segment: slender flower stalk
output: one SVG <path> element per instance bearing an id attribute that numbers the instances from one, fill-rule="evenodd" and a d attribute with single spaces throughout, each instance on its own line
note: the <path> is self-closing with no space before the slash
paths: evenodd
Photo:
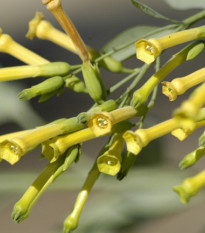
<path id="1" fill-rule="evenodd" d="M 1 28 L 0 30 L 0 52 L 8 53 L 9 54 L 22 61 L 27 64 L 34 65 L 41 64 L 45 64 L 49 62 L 49 61 L 33 52 L 26 48 L 22 46 L 11 38 L 10 36 L 6 34 L 2 34 Z"/>
<path id="2" fill-rule="evenodd" d="M 108 149 L 101 155 L 98 157 L 97 161 L 97 165 L 100 172 L 103 173 L 113 176 L 114 176 L 120 171 L 122 158 L 121 155 L 123 147 L 123 141 L 122 134 L 114 134 L 114 135 L 111 140 L 111 142 Z"/>
<path id="3" fill-rule="evenodd" d="M 198 27 L 182 31 L 170 34 L 160 38 L 156 39 L 152 38 L 153 39 L 145 40 L 143 39 L 136 42 L 137 56 L 137 58 L 143 61 L 148 64 L 152 63 L 161 52 L 166 49 L 186 42 L 191 41 L 198 39 L 204 38 L 205 36 L 205 26 L 202 26 Z"/>
<path id="4" fill-rule="evenodd" d="M 44 126 L 38 127 L 36 129 L 30 130 L 22 134 L 16 136 L 7 140 L 2 141 L 0 144 L 0 158 L 5 160 L 9 162 L 9 163 L 13 165 L 14 163 L 18 162 L 23 155 L 37 146 L 42 143 L 42 142 L 59 135 L 77 130 L 78 130 L 84 127 L 84 124 L 81 124 L 77 122 L 77 117 L 72 117 L 74 118 L 66 119 L 61 119 L 53 122 Z"/>
<path id="5" fill-rule="evenodd" d="M 138 89 L 134 92 L 133 97 L 131 101 L 131 105 L 136 107 L 143 103 L 145 103 L 149 97 L 151 93 L 158 84 L 172 71 L 184 62 L 190 60 L 194 58 L 200 54 L 202 50 L 199 50 L 198 47 L 199 45 L 203 45 L 204 48 L 204 43 L 202 42 L 195 42 L 191 44 L 182 49 L 181 51 L 172 56 L 172 58 L 166 62 L 166 64 L 161 67 L 157 72 L 148 79 L 142 87 Z"/>
<path id="6" fill-rule="evenodd" d="M 54 163 L 49 163 L 42 172 L 24 194 L 22 198 L 15 204 L 14 209 L 12 214 L 12 218 L 18 223 L 22 222 L 24 219 L 28 217 L 32 208 L 38 199 L 50 184 L 52 184 L 56 178 L 69 168 L 71 164 L 75 161 L 78 156 L 79 152 L 79 148 L 78 145 L 73 147 L 72 147 L 58 160 Z"/>
<path id="7" fill-rule="evenodd" d="M 199 84 L 205 81 L 205 68 L 202 68 L 184 77 L 180 78 L 173 79 L 171 82 L 162 82 L 163 86 L 162 89 L 162 93 L 167 96 L 168 96 L 170 101 L 174 101 L 177 97 L 178 95 L 182 95 L 184 93 L 190 88 Z"/>
<path id="8" fill-rule="evenodd" d="M 186 155 L 183 159 L 179 164 L 180 169 L 182 169 L 182 170 L 189 167 L 194 165 L 199 159 L 205 155 L 205 147 L 203 146 L 198 147 L 197 149 L 190 153 Z"/>
<path id="9" fill-rule="evenodd" d="M 60 0 L 42 0 L 43 4 L 47 4 L 47 9 L 52 12 L 52 13 L 64 30 L 70 37 L 76 47 L 76 49 L 82 61 L 85 62 L 89 61 L 89 55 L 85 45 L 77 30 L 74 25 L 70 19 L 66 14 L 62 8 Z"/>
<path id="10" fill-rule="evenodd" d="M 80 216 L 87 199 L 93 186 L 98 178 L 100 174 L 99 170 L 98 170 L 96 162 L 92 168 L 89 173 L 85 182 L 81 190 L 78 195 L 74 205 L 74 207 L 72 211 L 66 219 L 65 218 L 64 225 L 64 229 L 63 233 L 69 233 L 73 231 L 73 230 L 77 228 Z"/>
<path id="11" fill-rule="evenodd" d="M 196 195 L 200 190 L 201 188 L 205 186 L 205 171 L 202 171 L 195 176 L 188 178 L 183 181 L 182 185 L 174 187 L 174 191 L 179 194 L 180 200 L 184 203 L 188 203 L 191 197 Z"/>
<path id="12" fill-rule="evenodd" d="M 130 131 L 126 131 L 123 136 L 126 142 L 127 146 L 127 150 L 132 153 L 136 155 L 141 151 L 141 149 L 147 145 L 153 140 L 162 136 L 169 133 L 178 127 L 178 122 L 174 119 L 170 119 L 168 120 L 163 122 L 149 128 L 145 129 L 139 129 L 134 132 Z"/>
<path id="13" fill-rule="evenodd" d="M 52 62 L 50 63 L 38 65 L 28 65 L 11 67 L 3 68 L 0 69 L 0 81 L 5 81 L 21 79 L 28 78 L 33 78 L 41 76 L 47 77 L 59 75 L 65 75 L 69 73 L 71 69 L 71 67 L 68 63 L 62 62 Z"/>
<path id="14" fill-rule="evenodd" d="M 137 115 L 137 112 L 133 107 L 129 106 L 127 107 L 125 107 L 117 109 L 108 113 L 109 112 L 103 112 L 96 114 L 94 114 L 88 123 L 89 128 L 91 129 L 96 136 L 99 136 L 107 134 L 111 132 L 113 125 L 117 123 L 133 117 Z"/>
<path id="15" fill-rule="evenodd" d="M 187 129 L 193 130 L 195 126 L 197 119 L 199 113 L 202 106 L 204 105 L 205 101 L 205 83 L 203 83 L 195 90 L 194 91 L 188 100 L 185 100 L 179 108 L 174 111 L 174 117 L 182 128 Z"/>

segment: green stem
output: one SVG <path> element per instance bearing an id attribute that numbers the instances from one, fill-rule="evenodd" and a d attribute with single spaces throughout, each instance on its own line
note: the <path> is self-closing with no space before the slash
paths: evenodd
<path id="1" fill-rule="evenodd" d="M 189 27 L 194 24 L 198 22 L 200 20 L 205 18 L 205 10 L 203 10 L 189 17 L 184 20 L 183 19 L 183 23 Z"/>
<path id="2" fill-rule="evenodd" d="M 110 88 L 108 91 L 108 94 L 110 94 L 114 92 L 118 89 L 123 85 L 129 81 L 133 78 L 138 74 L 140 70 L 138 69 L 131 74 L 124 78 L 119 82 L 111 87 Z"/>

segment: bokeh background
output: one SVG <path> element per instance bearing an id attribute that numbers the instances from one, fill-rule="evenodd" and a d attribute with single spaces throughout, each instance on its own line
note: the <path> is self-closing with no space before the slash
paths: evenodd
<path id="1" fill-rule="evenodd" d="M 181 142 L 169 135 L 157 140 L 144 149 L 137 160 L 136 165 L 126 178 L 121 183 L 112 177 L 102 176 L 97 183 L 84 209 L 77 232 L 113 233 L 117 232 L 140 233 L 160 232 L 167 233 L 172 232 L 201 233 L 205 232 L 204 213 L 205 202 L 202 191 L 198 198 L 194 198 L 188 206 L 181 204 L 177 196 L 172 190 L 173 186 L 182 182 L 183 178 L 197 172 L 204 168 L 204 159 L 188 171 L 179 171 L 178 164 L 185 154 L 195 149 L 197 145 L 197 140 L 202 131 L 200 130 Z M 28 219 L 19 225 L 14 223 L 10 217 L 14 203 L 18 200 L 47 162 L 39 159 L 40 155 L 40 148 L 27 155 L 17 164 L 12 166 L 3 161 L 0 164 L 0 233 L 15 233 L 54 233 L 61 232 L 63 220 L 71 210 L 77 194 L 91 166 L 94 159 L 106 140 L 103 138 L 83 144 L 83 155 L 81 161 L 59 178 L 49 190 L 45 192 L 34 207 Z M 70 117 L 88 109 L 92 105 L 92 101 L 88 96 L 67 90 L 61 95 L 39 104 L 37 98 L 27 102 L 19 102 L 16 95 L 23 89 L 39 82 L 39 80 L 24 80 L 24 81 L 0 83 L 0 135 L 25 128 L 30 128 L 64 117 Z M 129 0 L 106 0 L 102 1 L 86 0 L 72 0 L 68 1 L 64 0 L 62 5 L 75 24 L 86 43 L 99 50 L 112 38 L 125 29 L 138 25 L 149 25 L 162 26 L 167 24 L 167 22 L 147 16 L 134 7 Z M 39 1 L 9 0 L 1 0 L 0 19 L 0 26 L 4 33 L 8 33 L 19 43 L 52 61 L 65 61 L 71 64 L 81 63 L 78 57 L 50 42 L 36 39 L 30 41 L 24 37 L 28 28 L 28 23 L 34 16 L 36 11 L 42 12 L 47 20 L 60 29 L 60 27 L 53 17 Z M 180 98 L 175 102 L 171 103 L 159 92 L 156 103 L 145 122 L 148 126 L 167 119 L 171 117 L 172 112 L 190 92 Z M 147 4 L 163 14 L 181 21 L 199 10 L 178 11 L 171 9 L 161 0 L 150 1 L 146 0 L 140 2 Z M 204 66 L 204 58 L 202 54 L 190 64 L 184 64 L 165 79 L 183 76 Z M 0 53 L 0 66 L 5 67 L 23 64 L 7 54 Z M 102 69 L 102 75 L 105 80 L 107 88 L 125 75 L 114 75 Z M 124 63 L 130 67 L 136 67 L 142 64 L 134 58 Z M 164 61 L 181 47 L 177 47 L 165 53 L 161 61 Z M 151 73 L 148 73 L 145 78 L 148 78 Z"/>

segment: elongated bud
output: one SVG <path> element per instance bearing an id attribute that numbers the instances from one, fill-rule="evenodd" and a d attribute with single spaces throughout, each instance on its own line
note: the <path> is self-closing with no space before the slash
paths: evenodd
<path id="1" fill-rule="evenodd" d="M 86 88 L 88 92 L 92 99 L 98 103 L 106 99 L 106 90 L 101 78 L 99 70 L 97 66 L 97 64 L 92 65 L 90 62 L 84 62 L 82 65 L 82 69 L 83 77 L 85 82 Z"/>
<path id="2" fill-rule="evenodd" d="M 58 89 L 64 85 L 64 82 L 62 78 L 63 77 L 57 76 L 50 78 L 38 84 L 31 87 L 32 88 L 25 89 L 21 92 L 19 93 L 18 98 L 21 100 L 28 100 L 35 97 L 39 95 L 44 95 L 50 93 L 51 93 L 58 90 Z"/>
<path id="3" fill-rule="evenodd" d="M 193 177 L 188 178 L 183 181 L 182 185 L 174 187 L 174 191 L 179 194 L 180 200 L 184 203 L 188 203 L 190 198 L 193 196 L 195 196 L 205 184 L 205 171 L 200 172 L 200 173 Z"/>
<path id="4" fill-rule="evenodd" d="M 102 155 L 98 157 L 97 162 L 98 168 L 100 172 L 110 175 L 114 176 L 119 172 L 121 165 L 121 160 L 122 160 L 121 156 L 123 145 L 123 140 L 122 135 L 119 134 L 115 134 L 113 137 L 109 147 L 107 151 L 105 151 Z"/>
<path id="5" fill-rule="evenodd" d="M 82 81 L 77 77 L 73 75 L 71 75 L 65 79 L 65 86 L 70 89 L 76 92 L 81 93 L 86 93 L 88 92 L 83 81 Z"/>
<path id="6" fill-rule="evenodd" d="M 38 64 L 45 64 L 49 62 L 49 61 L 35 53 L 26 48 L 22 46 L 18 43 L 13 40 L 10 36 L 6 34 L 2 34 L 2 30 L 0 28 L 0 52 L 8 53 L 9 54 L 22 61 L 27 64 L 33 65 Z"/>
<path id="7" fill-rule="evenodd" d="M 200 147 L 198 148 L 194 151 L 186 155 L 184 158 L 179 164 L 180 169 L 182 169 L 182 170 L 191 166 L 195 164 L 199 159 L 205 155 L 205 147 Z"/>
<path id="8" fill-rule="evenodd" d="M 41 76 L 47 77 L 59 75 L 65 75 L 69 73 L 70 71 L 70 65 L 64 62 L 51 62 L 53 63 L 49 63 L 40 65 L 34 65 L 18 66 L 14 67 L 2 68 L 0 70 L 0 81 L 6 81 L 20 79 L 26 78 L 33 77 L 33 78 Z"/>

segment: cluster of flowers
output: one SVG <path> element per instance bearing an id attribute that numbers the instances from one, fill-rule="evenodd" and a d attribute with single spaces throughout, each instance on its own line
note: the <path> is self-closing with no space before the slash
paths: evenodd
<path id="1" fill-rule="evenodd" d="M 73 209 L 64 222 L 64 233 L 70 232 L 77 227 L 81 212 L 90 191 L 101 172 L 115 177 L 116 174 L 119 180 L 124 178 L 132 164 L 127 162 L 129 159 L 133 160 L 139 152 L 153 140 L 171 132 L 176 137 L 183 140 L 198 128 L 205 126 L 205 110 L 203 106 L 205 102 L 205 67 L 185 77 L 175 79 L 170 82 L 163 82 L 163 93 L 169 97 L 171 102 L 188 89 L 198 84 L 202 83 L 193 93 L 188 100 L 184 101 L 180 107 L 174 111 L 172 118 L 147 129 L 140 128 L 135 131 L 130 130 L 137 125 L 132 123 L 128 120 L 137 116 L 144 118 L 148 110 L 153 106 L 154 98 L 147 106 L 146 103 L 151 94 L 156 92 L 157 85 L 173 70 L 182 63 L 193 59 L 205 49 L 205 42 L 199 39 L 205 38 L 205 26 L 198 27 L 173 33 L 157 39 L 142 40 L 136 41 L 137 58 L 145 62 L 141 69 L 130 69 L 123 67 L 121 63 L 110 57 L 102 54 L 90 47 L 85 45 L 73 24 L 62 8 L 60 0 L 46 0 L 42 2 L 47 5 L 47 9 L 52 12 L 67 34 L 55 29 L 50 23 L 43 19 L 42 14 L 37 13 L 35 17 L 29 24 L 29 31 L 27 35 L 29 39 L 36 37 L 50 40 L 74 53 L 78 54 L 82 61 L 81 65 L 70 65 L 65 62 L 51 62 L 20 45 L 8 35 L 0 33 L 0 51 L 8 53 L 26 63 L 27 65 L 0 69 L 0 81 L 6 81 L 40 76 L 49 77 L 43 82 L 22 91 L 19 95 L 19 100 L 27 100 L 40 95 L 40 101 L 44 101 L 54 95 L 60 93 L 66 86 L 74 91 L 89 94 L 96 104 L 86 112 L 82 112 L 77 117 L 59 119 L 45 125 L 31 129 L 0 136 L 0 161 L 5 160 L 14 165 L 28 152 L 42 144 L 42 156 L 48 159 L 49 163 L 40 175 L 28 189 L 20 200 L 15 204 L 12 218 L 19 223 L 28 217 L 32 207 L 46 188 L 74 162 L 78 161 L 81 153 L 81 143 L 105 135 L 110 135 L 109 141 L 100 152 L 78 196 Z M 176 45 L 193 40 L 197 40 L 177 53 L 152 75 L 145 84 L 134 92 L 130 101 L 131 92 L 150 65 L 164 50 Z M 182 185 L 174 188 L 183 202 L 188 202 L 189 198 L 197 193 L 205 184 L 205 170 L 194 177 L 186 179 Z M 107 91 L 101 78 L 98 66 L 103 67 L 112 72 L 121 72 L 130 73 L 126 79 Z M 191 166 L 205 154 L 205 137 L 203 134 L 200 139 L 200 147 L 186 156 L 180 164 L 181 169 Z M 106 100 L 107 96 L 111 90 L 115 90 L 131 78 L 135 78 L 130 89 L 117 100 L 110 99 Z M 127 147 L 127 153 L 123 159 L 122 155 L 124 141 Z M 80 72 L 83 76 L 83 81 L 74 75 Z"/>

